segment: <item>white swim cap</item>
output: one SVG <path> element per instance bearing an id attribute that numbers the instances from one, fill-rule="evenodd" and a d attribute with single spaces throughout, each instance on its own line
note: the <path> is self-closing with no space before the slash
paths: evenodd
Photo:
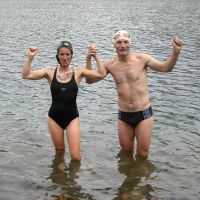
<path id="1" fill-rule="evenodd" d="M 119 30 L 119 31 L 115 33 L 114 38 L 114 43 L 115 43 L 119 40 L 124 40 L 129 41 L 130 44 L 131 42 L 130 36 L 128 32 L 124 30 Z"/>

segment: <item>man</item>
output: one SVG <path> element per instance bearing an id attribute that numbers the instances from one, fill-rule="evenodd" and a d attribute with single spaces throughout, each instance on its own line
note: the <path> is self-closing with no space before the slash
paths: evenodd
<path id="1" fill-rule="evenodd" d="M 138 156 L 143 157 L 148 157 L 149 149 L 151 141 L 152 130 L 153 126 L 153 114 L 149 98 L 148 92 L 147 75 L 147 71 L 148 67 L 156 71 L 163 72 L 168 72 L 172 71 L 177 61 L 180 51 L 182 47 L 182 42 L 178 37 L 174 37 L 172 42 L 173 50 L 172 54 L 167 61 L 162 62 L 158 60 L 147 54 L 131 52 L 130 50 L 131 44 L 131 40 L 128 32 L 123 30 L 119 30 L 114 36 L 114 46 L 116 50 L 117 55 L 103 64 L 106 71 L 105 76 L 110 73 L 115 81 L 118 97 L 119 116 L 118 117 L 118 130 L 119 142 L 121 146 L 124 150 L 130 151 L 134 151 L 134 144 L 135 138 L 137 141 L 137 147 L 136 152 Z M 102 79 L 86 79 L 87 83 L 92 83 Z M 87 61 L 87 68 L 91 70 L 91 62 Z"/>

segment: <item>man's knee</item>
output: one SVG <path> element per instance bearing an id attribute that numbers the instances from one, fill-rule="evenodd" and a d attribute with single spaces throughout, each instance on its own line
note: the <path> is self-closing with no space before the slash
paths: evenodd
<path id="1" fill-rule="evenodd" d="M 137 156 L 142 157 L 148 157 L 149 152 L 149 148 L 138 148 L 137 151 Z"/>

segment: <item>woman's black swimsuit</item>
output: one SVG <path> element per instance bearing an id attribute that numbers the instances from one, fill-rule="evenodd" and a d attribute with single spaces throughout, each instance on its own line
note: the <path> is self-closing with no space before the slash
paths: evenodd
<path id="1" fill-rule="evenodd" d="M 80 116 L 77 108 L 76 100 L 78 91 L 78 87 L 76 82 L 75 80 L 74 71 L 73 69 L 73 74 L 70 81 L 66 83 L 64 83 L 58 82 L 56 78 L 57 68 L 55 70 L 53 79 L 50 87 L 51 91 L 52 99 L 52 104 L 49 110 L 48 116 L 54 120 L 58 125 L 64 129 L 65 129 L 70 122 L 74 119 Z"/>

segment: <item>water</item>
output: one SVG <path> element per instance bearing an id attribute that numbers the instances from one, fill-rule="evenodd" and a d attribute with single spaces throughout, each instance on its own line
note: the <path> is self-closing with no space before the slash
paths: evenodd
<path id="1" fill-rule="evenodd" d="M 76 0 L 61 1 L 51 0 L 25 0 L 0 0 L 0 13 L 1 17 L 0 26 L 1 30 L 0 61 L 0 113 L 0 200 L 7 200 L 18 199 L 23 200 L 72 199 L 115 200 L 142 200 L 146 199 L 183 200 L 198 200 L 200 195 L 200 122 L 200 94 L 199 90 L 200 82 L 199 56 L 200 52 L 200 23 L 199 0 L 178 0 L 170 1 L 148 0 L 126 0 L 122 1 L 112 0 L 90 0 L 86 1 Z M 30 45 L 37 45 L 40 49 L 40 53 L 34 61 L 33 69 L 38 69 L 47 65 L 57 66 L 55 57 L 56 47 L 60 40 L 69 39 L 74 47 L 73 65 L 83 66 L 85 62 L 86 46 L 91 43 L 95 42 L 103 60 L 107 59 L 114 55 L 112 36 L 119 29 L 125 29 L 131 33 L 134 50 L 147 52 L 159 59 L 165 59 L 171 52 L 171 40 L 174 35 L 178 35 L 184 40 L 184 46 L 177 64 L 173 72 L 166 74 L 149 71 L 149 90 L 154 112 L 155 123 L 153 132 L 151 150 L 148 161 L 137 161 L 120 151 L 118 142 L 116 126 L 117 116 L 117 101 L 115 87 L 112 79 L 109 75 L 105 80 L 92 85 L 88 85 L 82 82 L 79 90 L 78 105 L 81 118 L 81 150 L 83 158 L 81 165 L 74 163 L 69 163 L 69 154 L 66 152 L 66 161 L 54 156 L 54 152 L 47 126 L 47 114 L 51 101 L 49 86 L 45 80 L 33 81 L 22 80 L 20 73 Z"/>

